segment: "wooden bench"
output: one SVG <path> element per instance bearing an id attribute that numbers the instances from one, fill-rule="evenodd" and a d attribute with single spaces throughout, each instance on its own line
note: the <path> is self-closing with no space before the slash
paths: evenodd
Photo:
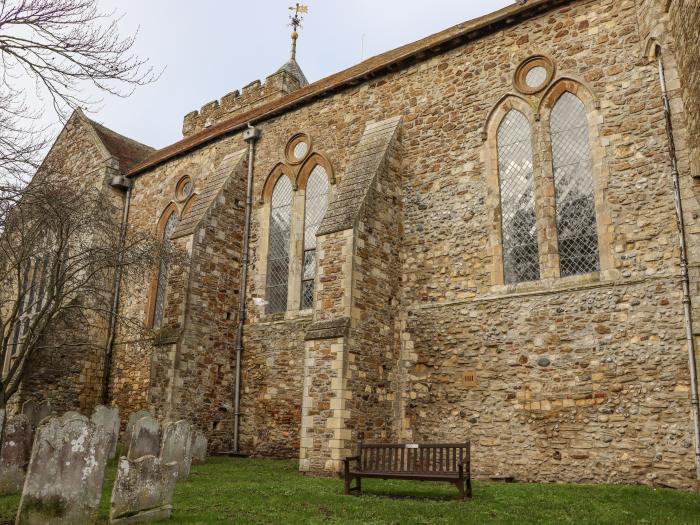
<path id="1" fill-rule="evenodd" d="M 470 469 L 470 442 L 454 444 L 409 444 L 365 443 L 359 441 L 358 455 L 344 458 L 344 495 L 353 493 L 360 496 L 362 478 L 396 479 L 430 481 L 443 481 L 453 483 L 458 488 L 460 500 L 472 497 Z M 351 483 L 354 478 L 356 485 L 352 488 Z"/>

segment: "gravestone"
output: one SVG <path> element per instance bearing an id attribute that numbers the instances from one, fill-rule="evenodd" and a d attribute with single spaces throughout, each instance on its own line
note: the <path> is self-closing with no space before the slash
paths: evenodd
<path id="1" fill-rule="evenodd" d="M 160 427 L 159 422 L 150 416 L 146 416 L 139 419 L 134 425 L 131 432 L 131 439 L 127 455 L 128 459 L 133 460 L 143 456 L 151 455 L 158 456 L 160 448 Z"/>
<path id="2" fill-rule="evenodd" d="M 22 413 L 10 418 L 6 423 L 0 451 L 0 495 L 17 494 L 21 493 L 32 448 L 32 428 L 28 417 Z"/>
<path id="3" fill-rule="evenodd" d="M 134 426 L 137 421 L 143 417 L 152 417 L 149 411 L 145 410 L 140 410 L 129 415 L 126 427 L 124 433 L 122 437 L 125 449 L 129 447 L 131 440 L 131 434 Z"/>
<path id="4" fill-rule="evenodd" d="M 207 452 L 207 447 L 208 443 L 205 434 L 201 430 L 198 429 L 194 431 L 192 443 L 192 463 L 201 464 L 206 462 Z"/>
<path id="5" fill-rule="evenodd" d="M 147 455 L 132 461 L 124 457 L 120 458 L 115 482 L 111 498 L 110 519 L 110 525 L 124 525 L 138 523 L 145 523 L 168 519 L 172 511 L 172 503 L 177 477 L 177 466 L 175 462 L 163 463 L 158 457 Z"/>
<path id="6" fill-rule="evenodd" d="M 192 460 L 192 440 L 193 436 L 192 427 L 190 423 L 184 420 L 169 423 L 165 426 L 160 454 L 161 460 L 165 462 L 175 462 L 178 466 L 178 480 L 185 480 L 189 477 L 189 473 Z"/>
<path id="7" fill-rule="evenodd" d="M 33 432 L 37 428 L 42 421 L 52 413 L 52 407 L 49 400 L 38 401 L 34 399 L 29 399 L 22 404 L 22 412 L 28 419 Z"/>
<path id="8" fill-rule="evenodd" d="M 80 525 L 95 523 L 102 489 L 109 448 L 109 434 L 84 416 L 67 413 L 62 418 L 50 417 L 41 424 L 37 431 L 15 525 Z"/>
<path id="9" fill-rule="evenodd" d="M 117 407 L 107 407 L 103 405 L 98 405 L 95 409 L 91 417 L 92 422 L 102 427 L 110 434 L 110 447 L 108 457 L 109 459 L 113 459 L 116 454 L 117 443 L 120 424 L 119 411 Z"/>

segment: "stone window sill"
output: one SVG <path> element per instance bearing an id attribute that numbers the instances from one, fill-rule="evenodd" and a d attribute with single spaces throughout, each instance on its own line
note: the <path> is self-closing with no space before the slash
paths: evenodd
<path id="1" fill-rule="evenodd" d="M 605 272 L 591 272 L 593 273 L 582 274 L 565 277 L 547 278 L 536 281 L 532 281 L 501 285 L 494 285 L 490 288 L 489 293 L 495 295 L 505 295 L 555 290 L 589 284 L 599 283 L 609 277 L 604 275 Z"/>

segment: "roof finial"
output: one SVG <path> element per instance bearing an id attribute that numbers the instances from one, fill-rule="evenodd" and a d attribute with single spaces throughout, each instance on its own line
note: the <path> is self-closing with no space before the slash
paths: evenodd
<path id="1" fill-rule="evenodd" d="M 298 36 L 297 30 L 302 27 L 303 16 L 301 15 L 308 13 L 308 6 L 297 3 L 294 7 L 290 7 L 289 10 L 294 12 L 290 16 L 291 23 L 289 24 L 293 29 L 291 36 L 292 40 L 291 53 L 291 60 L 296 60 L 296 47 Z"/>

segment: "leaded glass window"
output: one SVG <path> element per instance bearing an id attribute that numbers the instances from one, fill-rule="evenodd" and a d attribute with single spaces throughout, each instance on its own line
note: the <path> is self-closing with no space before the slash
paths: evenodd
<path id="1" fill-rule="evenodd" d="M 539 255 L 535 214 L 533 168 L 533 158 L 531 128 L 526 116 L 516 110 L 511 110 L 504 118 L 498 129 L 498 161 L 501 205 L 503 258 L 505 283 L 513 283 L 536 280 L 540 278 Z"/>
<path id="2" fill-rule="evenodd" d="M 581 100 L 570 92 L 565 92 L 556 103 L 551 114 L 551 129 L 553 164 L 556 201 L 556 215 L 560 262 L 560 276 L 567 276 L 592 272 L 599 270 L 599 259 L 592 172 L 592 161 L 586 112 L 585 107 Z"/>
<path id="3" fill-rule="evenodd" d="M 267 298 L 268 304 L 267 309 L 268 313 L 284 312 L 287 307 L 291 221 L 291 214 L 293 195 L 291 181 L 285 176 L 281 176 L 277 182 L 273 191 L 272 195 L 269 236 L 267 275 Z"/>
<path id="4" fill-rule="evenodd" d="M 155 302 L 154 310 L 153 327 L 158 329 L 161 325 L 163 320 L 169 268 L 167 261 L 163 259 L 160 264 L 157 282 Z M 163 237 L 163 241 L 166 249 L 169 248 L 172 236 L 179 222 L 177 215 L 174 211 L 169 216 L 164 228 Z"/>
<path id="5" fill-rule="evenodd" d="M 304 238 L 304 245 L 301 296 L 301 309 L 313 308 L 313 299 L 316 265 L 316 234 L 327 209 L 329 188 L 327 172 L 321 165 L 317 165 L 310 174 L 307 184 L 305 199 Z"/>

